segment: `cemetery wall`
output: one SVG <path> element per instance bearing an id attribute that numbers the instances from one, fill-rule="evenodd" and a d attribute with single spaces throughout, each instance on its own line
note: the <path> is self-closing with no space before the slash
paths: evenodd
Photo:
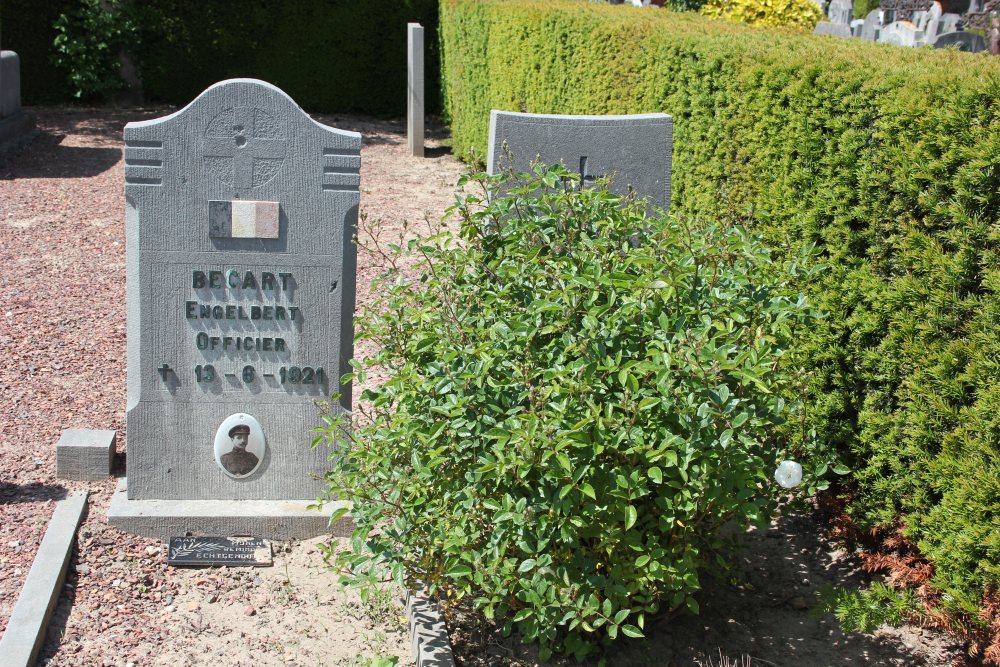
<path id="1" fill-rule="evenodd" d="M 912 49 L 817 37 L 776 29 L 756 29 L 697 16 L 561 0 L 441 0 L 444 109 L 451 122 L 455 154 L 486 156 L 490 110 L 575 114 L 669 113 L 675 121 L 671 211 L 700 221 L 733 216 L 755 226 L 779 252 L 793 253 L 802 244 L 817 243 L 829 268 L 807 289 L 830 316 L 797 346 L 811 370 L 811 406 L 805 424 L 839 446 L 859 485 L 850 510 L 863 525 L 894 525 L 905 516 L 906 532 L 936 569 L 933 581 L 950 611 L 976 612 L 987 588 L 1000 586 L 1000 539 L 995 526 L 1000 477 L 1000 157 L 1000 63 L 986 56 Z"/>
<path id="2" fill-rule="evenodd" d="M 117 11 L 137 28 L 125 41 L 127 55 L 137 68 L 145 101 L 184 105 L 218 80 L 242 77 L 260 78 L 280 87 L 309 111 L 332 113 L 356 112 L 400 116 L 406 112 L 406 23 L 419 21 L 426 30 L 426 109 L 435 114 L 440 107 L 436 0 L 400 0 L 392 2 L 371 2 L 308 0 L 278 3 L 246 3 L 233 1 L 164 0 L 152 3 L 135 0 L 122 0 Z M 54 23 L 59 14 L 80 11 L 81 1 L 44 3 L 45 11 L 36 11 L 37 2 L 5 0 L 2 5 L 3 48 L 19 51 L 22 61 L 25 105 L 73 101 L 73 92 L 66 83 L 68 73 L 53 66 Z M 74 18 L 80 39 L 93 41 L 91 52 L 102 38 L 83 26 L 83 19 Z"/>

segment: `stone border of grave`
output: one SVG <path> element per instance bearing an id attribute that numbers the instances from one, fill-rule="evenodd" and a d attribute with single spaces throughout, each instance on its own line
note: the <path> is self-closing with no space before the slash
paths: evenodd
<path id="1" fill-rule="evenodd" d="M 456 667 L 446 626 L 437 603 L 423 592 L 407 591 L 406 608 L 411 636 L 411 640 L 417 667 Z"/>
<path id="2" fill-rule="evenodd" d="M 66 499 L 58 501 L 27 578 L 13 610 L 0 643 L 0 653 L 5 667 L 29 667 L 34 664 L 45 637 L 49 621 L 57 603 L 68 568 L 77 530 L 87 506 L 87 492 L 70 494 Z"/>

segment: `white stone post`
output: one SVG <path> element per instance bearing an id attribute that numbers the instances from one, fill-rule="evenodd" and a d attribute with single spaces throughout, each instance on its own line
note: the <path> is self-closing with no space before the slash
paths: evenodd
<path id="1" fill-rule="evenodd" d="M 408 86 L 407 127 L 408 145 L 411 156 L 418 157 L 424 157 L 424 28 L 418 23 L 408 23 L 407 29 L 408 63 Z"/>

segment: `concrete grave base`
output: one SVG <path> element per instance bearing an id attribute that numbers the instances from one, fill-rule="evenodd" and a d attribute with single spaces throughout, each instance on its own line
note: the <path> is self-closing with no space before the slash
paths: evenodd
<path id="1" fill-rule="evenodd" d="M 170 537 L 195 536 L 227 536 L 248 535 L 278 541 L 310 538 L 325 534 L 347 538 L 353 529 L 353 523 L 345 516 L 333 526 L 328 525 L 331 515 L 345 503 L 339 502 L 327 502 L 322 510 L 308 509 L 312 501 L 274 500 L 130 500 L 127 496 L 127 479 L 119 481 L 108 511 L 108 523 L 126 532 L 167 541 Z"/>
<path id="2" fill-rule="evenodd" d="M 0 159 L 6 154 L 11 153 L 30 141 L 37 133 L 34 114 L 20 112 L 14 115 L 0 119 Z"/>
<path id="3" fill-rule="evenodd" d="M 851 26 L 848 24 L 828 22 L 819 22 L 814 30 L 812 34 L 844 38 L 851 38 L 853 34 Z"/>

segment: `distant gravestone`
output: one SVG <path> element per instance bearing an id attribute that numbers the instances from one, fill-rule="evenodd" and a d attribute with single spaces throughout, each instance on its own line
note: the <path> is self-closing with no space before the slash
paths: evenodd
<path id="1" fill-rule="evenodd" d="M 877 41 L 882 25 L 882 10 L 876 9 L 868 13 L 864 20 L 864 24 L 861 29 L 860 38 L 866 41 Z"/>
<path id="2" fill-rule="evenodd" d="M 610 191 L 625 195 L 631 188 L 655 206 L 669 209 L 672 153 L 672 117 L 662 113 L 630 115 L 586 116 L 531 114 L 493 110 L 491 114 L 489 148 L 487 167 L 489 173 L 494 174 L 507 167 L 517 171 L 527 171 L 535 160 L 547 165 L 561 163 L 570 171 L 579 173 L 584 186 L 603 176 L 612 177 Z"/>
<path id="3" fill-rule="evenodd" d="M 880 32 L 878 42 L 905 47 L 914 47 L 920 44 L 923 39 L 923 33 L 916 29 L 915 25 L 908 21 L 896 21 L 883 27 Z"/>
<path id="4" fill-rule="evenodd" d="M 942 5 L 938 2 L 933 2 L 928 10 L 924 12 L 915 12 L 913 22 L 916 26 L 918 31 L 923 32 L 923 43 L 932 43 L 939 33 L 941 20 L 943 15 Z M 921 14 L 919 17 L 915 16 Z"/>
<path id="5" fill-rule="evenodd" d="M 832 0 L 828 9 L 829 21 L 818 23 L 814 30 L 814 34 L 821 35 L 845 38 L 849 38 L 853 36 L 851 25 L 853 17 L 853 4 L 851 0 Z"/>
<path id="6" fill-rule="evenodd" d="M 19 56 L 13 51 L 0 51 L 0 156 L 17 148 L 32 138 L 35 133 L 34 115 L 23 112 L 21 105 Z"/>
<path id="7" fill-rule="evenodd" d="M 818 35 L 845 38 L 849 38 L 853 37 L 852 27 L 848 24 L 825 22 L 819 22 L 812 33 Z"/>
<path id="8" fill-rule="evenodd" d="M 943 48 L 954 47 L 961 51 L 973 53 L 983 52 L 987 50 L 987 45 L 985 39 L 980 35 L 976 33 L 961 31 L 954 31 L 939 35 L 933 43 L 934 48 Z"/>
<path id="9" fill-rule="evenodd" d="M 322 492 L 328 452 L 310 447 L 312 428 L 322 423 L 314 402 L 340 392 L 338 411 L 351 408 L 350 387 L 338 384 L 352 355 L 356 256 L 353 241 L 359 199 L 360 135 L 323 126 L 312 120 L 282 91 L 260 80 L 236 79 L 213 85 L 182 110 L 164 118 L 129 124 L 125 127 L 126 263 L 128 349 L 127 478 L 113 498 L 108 521 L 127 531 L 160 538 L 190 535 L 249 535 L 274 539 L 306 538 L 326 532 L 329 513 L 306 507 Z"/>
<path id="10" fill-rule="evenodd" d="M 937 33 L 938 35 L 959 30 L 959 25 L 962 19 L 961 14 L 951 13 L 945 13 L 940 17 Z"/>
<path id="11" fill-rule="evenodd" d="M 853 18 L 853 4 L 852 0 L 832 0 L 830 4 L 828 13 L 830 22 L 840 24 L 849 25 Z"/>

